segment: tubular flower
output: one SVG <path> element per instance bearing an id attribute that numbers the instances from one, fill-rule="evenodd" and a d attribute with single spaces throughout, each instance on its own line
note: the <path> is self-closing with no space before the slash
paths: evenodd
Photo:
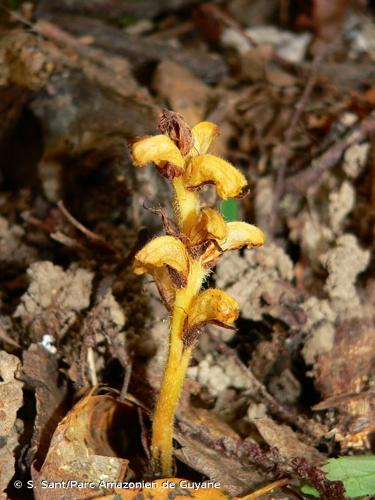
<path id="1" fill-rule="evenodd" d="M 179 114 L 164 110 L 158 126 L 161 134 L 137 139 L 131 143 L 131 152 L 135 166 L 143 167 L 152 161 L 161 173 L 171 182 L 175 190 L 174 217 L 173 222 L 162 209 L 150 209 L 161 216 L 166 234 L 149 241 L 135 256 L 132 270 L 137 274 L 148 273 L 152 275 L 164 303 L 170 312 L 169 352 L 159 395 L 154 412 L 151 444 L 152 464 L 155 472 L 167 478 L 173 473 L 173 424 L 182 386 L 193 348 L 200 332 L 206 323 L 213 323 L 231 329 L 239 314 L 239 307 L 236 301 L 223 291 L 215 289 L 200 290 L 209 270 L 213 267 L 224 252 L 244 247 L 251 248 L 263 245 L 265 240 L 263 232 L 255 226 L 244 222 L 226 222 L 221 214 L 213 208 L 201 206 L 199 190 L 204 184 L 214 184 L 218 195 L 224 199 L 243 196 L 249 191 L 247 181 L 243 174 L 228 162 L 208 153 L 209 148 L 219 132 L 217 126 L 210 122 L 200 122 L 191 129 Z"/>

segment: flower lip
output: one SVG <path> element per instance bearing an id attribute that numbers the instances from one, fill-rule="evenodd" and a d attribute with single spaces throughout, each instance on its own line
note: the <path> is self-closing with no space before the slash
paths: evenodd
<path id="1" fill-rule="evenodd" d="M 239 312 L 239 306 L 237 302 L 224 291 L 216 289 L 209 289 L 200 293 L 193 301 L 189 310 L 185 325 L 183 339 L 185 346 L 191 345 L 197 337 L 200 329 L 208 323 L 213 323 L 225 328 L 233 329 L 233 323 L 238 318 Z"/>
<path id="2" fill-rule="evenodd" d="M 134 139 L 130 144 L 132 158 L 135 165 L 139 167 L 143 167 L 152 162 L 154 163 L 161 172 L 170 179 L 183 174 L 185 166 L 185 162 L 179 149 L 168 136 L 159 134 L 154 136 L 147 136 Z"/>
<path id="3" fill-rule="evenodd" d="M 265 241 L 265 234 L 257 226 L 241 221 L 227 222 L 227 228 L 228 232 L 226 238 L 219 243 L 224 251 L 238 249 L 243 247 L 254 248 L 264 245 Z"/>
<path id="4" fill-rule="evenodd" d="M 220 158 L 210 154 L 202 154 L 191 159 L 184 174 L 184 180 L 187 189 L 193 191 L 198 189 L 207 184 L 215 184 L 218 196 L 225 200 L 234 197 L 243 196 L 246 188 L 248 189 L 248 184 L 246 178 L 241 172 L 228 162 Z"/>
<path id="5" fill-rule="evenodd" d="M 258 227 L 242 221 L 237 221 L 226 223 L 226 235 L 224 238 L 210 242 L 215 244 L 207 245 L 201 253 L 203 266 L 208 269 L 213 267 L 217 262 L 220 256 L 227 251 L 240 249 L 244 247 L 251 248 L 256 248 L 262 246 L 265 242 L 265 235 Z"/>
<path id="6" fill-rule="evenodd" d="M 173 236 L 168 235 L 155 238 L 146 244 L 135 256 L 133 264 L 133 273 L 140 274 L 148 273 L 154 276 L 160 268 L 166 267 L 173 282 L 177 288 L 183 288 L 186 284 L 187 277 L 189 270 L 189 259 L 184 244 L 177 238 Z"/>

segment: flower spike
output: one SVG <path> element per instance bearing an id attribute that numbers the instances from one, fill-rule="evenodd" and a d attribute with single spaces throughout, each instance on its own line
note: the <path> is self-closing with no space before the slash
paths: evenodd
<path id="1" fill-rule="evenodd" d="M 243 247 L 253 248 L 262 245 L 265 240 L 263 232 L 255 226 L 242 222 L 226 222 L 221 214 L 213 208 L 202 206 L 199 188 L 206 184 L 214 184 L 218 195 L 222 198 L 241 197 L 249 190 L 245 176 L 228 162 L 207 152 L 219 132 L 217 126 L 211 122 L 203 121 L 190 128 L 181 115 L 165 109 L 157 125 L 161 134 L 134 140 L 130 148 L 135 166 L 143 167 L 152 162 L 171 183 L 175 191 L 174 222 L 169 218 L 163 209 L 150 209 L 161 215 L 166 235 L 153 239 L 135 254 L 133 269 L 136 274 L 151 273 L 162 300 L 170 313 L 169 349 L 159 395 L 153 415 L 151 449 L 151 466 L 158 477 L 171 477 L 173 472 L 173 423 L 186 373 L 199 332 L 208 323 L 213 323 L 231 329 L 239 314 L 239 304 L 225 292 L 217 289 L 200 290 L 210 270 L 224 252 Z"/>

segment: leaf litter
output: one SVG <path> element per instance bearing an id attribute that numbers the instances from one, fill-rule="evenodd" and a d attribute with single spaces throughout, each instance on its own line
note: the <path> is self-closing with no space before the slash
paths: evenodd
<path id="1" fill-rule="evenodd" d="M 370 2 L 283 2 L 237 0 L 220 4 L 188 1 L 143 2 L 47 2 L 39 1 L 1 12 L 0 73 L 0 183 L 1 310 L 0 325 L 1 486 L 5 498 L 27 497 L 27 487 L 18 492 L 13 485 L 16 479 L 36 481 L 35 498 L 61 498 L 62 490 L 42 490 L 40 480 L 151 481 L 149 463 L 150 416 L 160 383 L 167 346 L 167 312 L 157 298 L 154 284 L 131 274 L 132 257 L 162 226 L 155 212 L 141 209 L 145 197 L 170 210 L 166 183 L 150 169 L 133 169 L 127 144 L 137 136 L 155 133 L 158 117 L 164 107 L 182 114 L 191 125 L 203 120 L 216 122 L 222 132 L 213 152 L 234 163 L 253 182 L 251 196 L 223 210 L 224 216 L 254 221 L 268 235 L 265 248 L 231 254 L 217 266 L 209 281 L 234 297 L 242 307 L 236 333 L 210 325 L 200 337 L 178 411 L 175 434 L 176 475 L 192 481 L 218 481 L 231 496 L 244 496 L 280 480 L 279 487 L 263 498 L 309 498 L 309 492 L 333 499 L 373 495 L 374 409 L 373 305 L 375 300 L 373 275 L 374 219 L 374 35 Z M 127 492 L 105 488 L 64 491 L 65 498 L 135 497 L 142 492 Z M 206 186 L 203 198 L 212 207 L 212 192 Z"/>

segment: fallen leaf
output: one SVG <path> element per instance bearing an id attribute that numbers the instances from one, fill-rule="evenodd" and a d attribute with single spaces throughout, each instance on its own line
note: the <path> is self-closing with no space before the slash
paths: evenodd
<path id="1" fill-rule="evenodd" d="M 170 108 L 184 116 L 187 123 L 194 125 L 203 119 L 209 94 L 209 87 L 199 79 L 194 76 L 188 69 L 183 66 L 167 60 L 163 60 L 158 66 L 154 77 L 153 86 L 160 96 L 168 102 Z"/>
<path id="2" fill-rule="evenodd" d="M 266 417 L 261 417 L 253 420 L 254 425 L 256 426 L 260 434 L 270 447 L 276 447 L 282 456 L 288 458 L 293 458 L 299 456 L 303 457 L 311 463 L 316 464 L 321 463 L 323 456 L 316 449 L 300 440 L 295 432 L 288 425 L 279 425 L 270 418 Z"/>
<path id="3" fill-rule="evenodd" d="M 90 394 L 75 405 L 58 426 L 53 436 L 47 456 L 40 470 L 33 468 L 32 475 L 36 487 L 34 491 L 36 500 L 41 500 L 53 498 L 61 498 L 60 490 L 43 489 L 40 482 L 44 480 L 48 482 L 74 480 L 80 483 L 87 483 L 82 487 L 72 487 L 64 490 L 64 500 L 72 500 L 92 498 L 95 493 L 104 495 L 108 493 L 105 487 L 100 487 L 100 481 L 117 482 L 123 480 L 127 471 L 128 459 L 118 458 L 109 441 L 109 432 L 118 404 L 116 398 L 110 395 L 94 395 Z M 88 486 L 90 482 L 96 484 L 95 488 Z"/>
<path id="4" fill-rule="evenodd" d="M 337 434 L 337 439 L 341 441 L 341 447 L 344 449 L 348 447 L 370 447 L 368 438 L 375 429 L 375 408 L 371 401 L 366 402 L 366 398 L 354 397 L 367 389 L 367 382 L 373 370 L 375 355 L 373 350 L 374 318 L 356 318 L 349 320 L 342 320 L 337 322 L 335 331 L 334 346 L 330 351 L 320 354 L 317 359 L 314 370 L 316 374 L 315 383 L 324 400 L 343 395 L 349 396 L 337 406 L 340 417 L 340 430 Z"/>
<path id="5" fill-rule="evenodd" d="M 182 448 L 175 450 L 175 455 L 179 460 L 208 477 L 210 481 L 219 482 L 222 487 L 231 494 L 242 494 L 258 487 L 264 480 L 264 475 L 254 466 L 247 465 L 246 467 L 241 464 L 240 461 L 226 456 L 218 450 L 204 444 L 194 437 L 185 436 L 176 432 L 175 437 Z"/>

